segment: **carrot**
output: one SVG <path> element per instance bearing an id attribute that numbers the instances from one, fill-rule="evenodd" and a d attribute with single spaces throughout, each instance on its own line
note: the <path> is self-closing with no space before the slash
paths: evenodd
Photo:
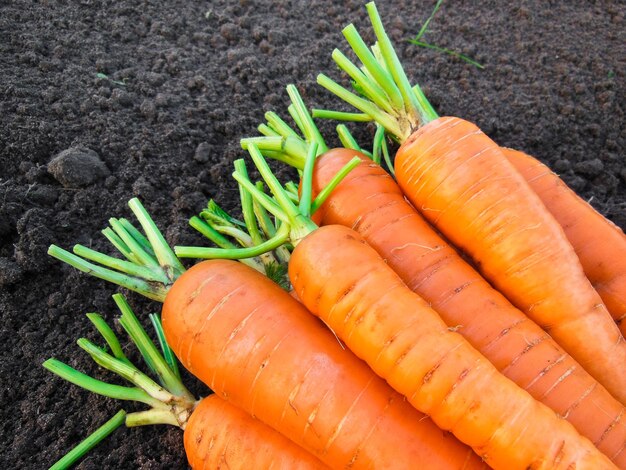
<path id="1" fill-rule="evenodd" d="M 287 214 L 290 231 L 296 234 L 289 266 L 289 275 L 297 295 L 312 313 L 320 317 L 346 345 L 418 409 L 428 414 L 442 429 L 450 431 L 473 448 L 491 467 L 499 468 L 615 468 L 608 458 L 599 452 L 589 440 L 580 436 L 573 427 L 497 371 L 492 364 L 473 348 L 457 333 L 448 328 L 427 303 L 409 289 L 385 262 L 357 233 L 346 227 L 331 225 L 316 229 L 298 208 L 286 197 L 257 148 L 252 144 L 248 150 L 272 192 L 274 200 L 257 191 L 242 174 L 235 172 L 234 177 L 262 202 L 266 208 L 277 216 Z M 188 254 L 189 248 L 176 247 L 178 255 Z M 314 158 L 309 153 L 305 167 L 309 167 Z M 300 209 L 309 204 L 306 200 L 300 203 Z M 306 178 L 302 187 L 309 186 Z"/>
<path id="2" fill-rule="evenodd" d="M 626 409 L 538 326 L 512 305 L 456 253 L 405 200 L 401 190 L 382 168 L 354 149 L 330 149 L 317 157 L 313 174 L 313 194 L 325 186 L 343 165 L 356 155 L 361 157 L 361 164 L 346 176 L 316 213 L 316 221 L 322 225 L 338 224 L 351 228 L 360 234 L 401 278 L 408 287 L 428 302 L 450 328 L 454 328 L 488 359 L 506 376 L 568 421 L 619 466 L 626 468 Z M 272 157 L 304 169 L 305 140 L 294 141 L 295 133 L 273 134 L 270 130 L 287 126 L 284 122 L 279 126 L 277 115 L 265 115 L 270 118 L 264 132 L 269 138 L 244 139 L 242 143 L 245 148 L 251 143 L 263 146 Z M 304 104 L 300 105 L 296 90 L 291 85 L 288 89 L 295 109 L 305 112 Z M 344 132 L 342 141 L 354 148 L 359 146 Z M 307 126 L 314 125 L 309 117 Z"/>
<path id="3" fill-rule="evenodd" d="M 506 148 L 502 148 L 503 153 L 525 179 L 563 229 L 569 241 L 572 245 L 581 263 L 586 275 L 600 296 L 620 329 L 622 336 L 626 335 L 626 258 L 626 237 L 621 229 L 598 213 L 593 207 L 577 195 L 553 172 L 538 160 L 520 151 Z"/>
<path id="4" fill-rule="evenodd" d="M 351 25 L 343 31 L 367 70 L 366 75 L 337 50 L 333 55 L 339 65 L 356 81 L 369 84 L 371 90 L 366 92 L 371 101 L 355 95 L 323 75 L 318 76 L 318 82 L 377 121 L 402 144 L 395 158 L 395 170 L 398 183 L 411 203 L 454 244 L 469 255 L 482 274 L 512 302 L 546 331 L 622 403 L 626 403 L 626 343 L 599 296 L 586 277 L 576 255 L 561 228 L 523 178 L 505 157 L 499 147 L 473 124 L 455 117 L 438 117 L 419 87 L 411 88 L 372 2 L 367 7 L 378 41 L 378 60 Z"/>
<path id="5" fill-rule="evenodd" d="M 107 353 L 83 337 L 77 343 L 89 353 L 98 364 L 117 373 L 135 387 L 112 385 L 92 378 L 75 370 L 55 359 L 49 359 L 42 365 L 52 372 L 90 391 L 117 399 L 138 401 L 151 406 L 150 410 L 126 413 L 123 409 L 98 430 L 51 467 L 55 470 L 67 468 L 124 422 L 128 427 L 159 423 L 175 425 L 184 430 L 184 440 L 186 452 L 191 467 L 195 469 L 228 467 L 232 469 L 267 468 L 280 468 L 317 469 L 328 468 L 315 458 L 275 431 L 215 395 L 210 395 L 200 400 L 195 400 L 183 385 L 167 344 L 162 341 L 163 356 L 153 345 L 124 298 L 118 294 L 113 297 L 123 314 L 119 321 L 127 331 L 154 373 L 159 377 L 162 384 L 158 384 L 132 364 L 125 355 L 114 332 L 98 314 L 87 315 L 107 342 L 111 351 Z M 162 331 L 157 320 L 157 335 L 163 340 Z"/>
<path id="6" fill-rule="evenodd" d="M 222 468 L 246 470 L 251 469 L 327 469 L 328 467 L 288 439 L 216 395 L 211 395 L 201 401 L 190 418 L 184 434 L 184 445 L 192 468 L 207 469 L 217 469 Z"/>
<path id="7" fill-rule="evenodd" d="M 451 468 L 481 468 L 485 465 L 469 448 L 436 427 L 431 420 L 415 410 L 362 362 L 342 347 L 330 331 L 285 291 L 258 272 L 240 263 L 218 260 L 203 262 L 159 285 L 137 277 L 145 272 L 134 263 L 122 264 L 118 260 L 76 245 L 75 252 L 101 264 L 126 270 L 122 276 L 55 247 L 51 248 L 51 254 L 91 274 L 116 282 L 152 298 L 164 300 L 163 325 L 167 342 L 185 367 L 211 388 L 218 395 L 282 434 L 333 468 Z M 164 260 L 169 249 L 138 201 L 133 200 L 131 204 L 151 242 L 151 251 Z M 172 252 L 171 259 L 161 265 L 171 266 L 176 258 Z M 160 277 L 153 271 L 153 278 Z"/>

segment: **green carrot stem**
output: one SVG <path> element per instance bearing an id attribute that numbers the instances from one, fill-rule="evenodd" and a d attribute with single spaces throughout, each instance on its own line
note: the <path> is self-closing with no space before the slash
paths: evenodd
<path id="1" fill-rule="evenodd" d="M 391 159 L 386 140 L 384 131 L 380 141 L 381 147 L 384 159 L 388 169 L 389 173 L 395 178 L 395 169 Z M 380 126 L 376 126 L 379 128 L 385 130 Z"/>
<path id="2" fill-rule="evenodd" d="M 132 251 L 124 242 L 115 232 L 111 227 L 107 227 L 101 231 L 101 232 L 118 251 L 128 260 L 133 263 L 137 262 L 137 258 L 133 255 Z"/>
<path id="3" fill-rule="evenodd" d="M 178 246 L 175 247 L 175 253 L 182 258 L 211 259 L 239 259 L 256 257 L 264 253 L 275 249 L 286 242 L 289 237 L 289 226 L 285 224 L 277 231 L 275 236 L 255 247 L 234 249 L 226 249 L 198 247 Z"/>
<path id="4" fill-rule="evenodd" d="M 313 119 L 314 118 L 333 120 L 351 122 L 370 122 L 374 119 L 368 114 L 364 113 L 354 113 L 337 111 L 314 108 L 311 111 Z"/>
<path id="5" fill-rule="evenodd" d="M 439 118 L 439 116 L 432 105 L 427 99 L 424 93 L 419 84 L 413 85 L 413 91 L 415 95 L 418 102 L 422 103 L 424 113 L 427 117 L 427 121 L 432 121 Z"/>
<path id="6" fill-rule="evenodd" d="M 86 390 L 100 395 L 115 399 L 140 402 L 150 406 L 161 406 L 161 402 L 151 396 L 140 388 L 123 386 L 111 384 L 95 379 L 83 373 L 76 370 L 62 362 L 54 358 L 50 358 L 43 363 L 43 367 L 61 378 Z"/>
<path id="7" fill-rule="evenodd" d="M 379 165 L 381 164 L 381 140 L 384 139 L 385 131 L 384 127 L 377 125 L 377 130 L 374 137 L 373 142 L 372 160 Z"/>
<path id="8" fill-rule="evenodd" d="M 157 424 L 168 424 L 183 428 L 184 430 L 184 425 L 181 424 L 174 413 L 168 409 L 159 409 L 153 408 L 153 409 L 131 413 L 127 415 L 125 423 L 127 427 L 133 427 Z"/>
<path id="9" fill-rule="evenodd" d="M 150 282 L 143 279 L 137 278 L 108 269 L 89 262 L 55 245 L 51 245 L 48 250 L 48 254 L 61 261 L 66 263 L 83 272 L 141 294 L 146 297 L 161 302 L 163 302 L 170 287 L 154 282 Z"/>
<path id="10" fill-rule="evenodd" d="M 103 337 L 111 350 L 115 358 L 127 363 L 129 365 L 133 365 L 123 352 L 121 346 L 117 337 L 113 331 L 100 315 L 96 313 L 87 313 L 86 316 L 92 323 Z"/>
<path id="11" fill-rule="evenodd" d="M 125 228 L 126 232 L 130 234 L 143 248 L 150 256 L 154 257 L 155 255 L 154 251 L 151 245 L 149 240 L 136 228 L 125 218 L 119 218 L 118 220 L 123 227 Z"/>
<path id="12" fill-rule="evenodd" d="M 267 125 L 262 123 L 257 128 L 257 129 L 262 135 L 267 136 L 273 136 L 280 137 L 280 133 L 271 127 Z"/>
<path id="13" fill-rule="evenodd" d="M 345 178 L 345 176 L 361 162 L 360 158 L 354 156 L 347 164 L 343 166 L 331 180 L 319 193 L 311 205 L 311 214 L 313 214 L 326 200 L 339 183 Z"/>
<path id="14" fill-rule="evenodd" d="M 121 294 L 116 294 L 112 297 L 122 314 L 120 322 L 135 344 L 136 344 L 147 363 L 157 376 L 165 388 L 172 394 L 193 401 L 193 396 L 182 384 L 179 377 L 172 371 L 163 357 L 158 351 L 139 322 L 127 301 Z"/>
<path id="15" fill-rule="evenodd" d="M 345 71 L 363 91 L 366 96 L 385 112 L 390 113 L 394 112 L 393 106 L 390 102 L 383 89 L 366 75 L 342 53 L 339 49 L 335 49 L 332 54 L 333 59 L 341 69 Z"/>
<path id="16" fill-rule="evenodd" d="M 51 466 L 49 470 L 64 470 L 69 468 L 77 461 L 124 423 L 127 416 L 125 410 L 120 410 L 110 419 L 82 441 L 63 457 Z"/>
<path id="17" fill-rule="evenodd" d="M 294 85 L 291 84 L 286 87 L 288 94 L 304 128 L 303 133 L 308 143 L 316 142 L 318 145 L 318 152 L 321 153 L 327 152 L 328 148 L 325 141 L 316 125 L 314 123 L 297 89 Z"/>
<path id="18" fill-rule="evenodd" d="M 315 162 L 315 158 L 317 154 L 318 146 L 316 142 L 312 142 L 309 147 L 309 151 L 305 163 L 302 181 L 302 192 L 298 208 L 301 214 L 309 218 L 311 214 L 312 192 L 312 185 L 313 173 Z"/>
<path id="19" fill-rule="evenodd" d="M 217 245 L 222 248 L 236 248 L 236 245 L 229 240 L 212 227 L 212 226 L 196 216 L 193 216 L 189 221 L 190 225 L 204 236 Z"/>
<path id="20" fill-rule="evenodd" d="M 396 118 L 383 111 L 369 101 L 356 95 L 323 74 L 319 74 L 316 82 L 340 98 L 358 109 L 364 113 L 370 115 L 373 119 L 381 124 L 392 134 L 400 136 L 405 135 L 398 123 Z"/>
<path id="21" fill-rule="evenodd" d="M 80 338 L 76 343 L 89 354 L 97 364 L 119 375 L 143 390 L 156 401 L 149 404 L 154 407 L 162 407 L 164 403 L 169 402 L 173 400 L 173 395 L 156 383 L 146 375 L 133 366 L 131 366 L 115 358 L 102 350 L 85 338 Z"/>
<path id="22" fill-rule="evenodd" d="M 123 224 L 122 224 L 115 218 L 111 218 L 109 221 L 110 226 L 126 245 L 131 253 L 130 260 L 138 264 L 153 268 L 158 268 L 159 264 L 155 258 L 148 253 L 138 241 L 127 232 Z"/>
<path id="23" fill-rule="evenodd" d="M 169 279 L 164 276 L 158 265 L 156 270 L 143 265 L 141 266 L 136 264 L 103 254 L 82 245 L 74 245 L 73 250 L 76 255 L 91 261 L 97 262 L 102 265 L 132 276 L 150 281 L 166 283 L 169 283 Z"/>
<path id="24" fill-rule="evenodd" d="M 149 318 L 153 326 L 163 354 L 163 357 L 171 370 L 178 380 L 178 381 L 182 381 L 178 364 L 178 362 L 173 352 L 169 346 L 166 339 L 159 314 L 149 314 Z"/>
<path id="25" fill-rule="evenodd" d="M 341 143 L 344 148 L 353 149 L 353 150 L 362 151 L 359 145 L 346 126 L 342 124 L 338 124 L 336 128 L 337 133 Z"/>
<path id="26" fill-rule="evenodd" d="M 392 105 L 397 109 L 403 107 L 403 101 L 401 92 L 398 88 L 392 77 L 386 69 L 381 66 L 363 40 L 353 24 L 350 24 L 341 31 L 357 56 L 361 61 L 374 79 L 380 85 L 387 95 Z"/>
<path id="27" fill-rule="evenodd" d="M 291 136 L 297 138 L 299 138 L 298 134 L 276 113 L 271 111 L 265 113 L 265 118 L 270 126 L 279 134 L 283 137 Z"/>
<path id="28" fill-rule="evenodd" d="M 144 230 L 158 260 L 160 264 L 168 274 L 170 279 L 174 280 L 186 270 L 170 248 L 165 239 L 145 209 L 137 198 L 132 198 L 128 204 Z"/>
<path id="29" fill-rule="evenodd" d="M 397 55 L 386 33 L 374 2 L 369 2 L 366 6 L 380 49 L 386 64 L 393 77 L 394 81 L 400 90 L 406 111 L 410 114 L 414 112 L 422 124 L 426 123 L 427 116 L 424 115 L 423 109 L 418 102 Z"/>
<path id="30" fill-rule="evenodd" d="M 254 245 L 262 243 L 264 241 L 259 229 L 254 213 L 253 200 L 250 194 L 243 186 L 239 186 L 239 190 L 241 203 L 242 212 L 251 243 Z M 247 176 L 247 171 L 245 163 L 242 159 L 239 159 L 234 162 L 235 170 L 244 175 Z"/>

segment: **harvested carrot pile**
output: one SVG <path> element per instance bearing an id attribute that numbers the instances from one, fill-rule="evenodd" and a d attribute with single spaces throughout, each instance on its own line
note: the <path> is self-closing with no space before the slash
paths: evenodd
<path id="1" fill-rule="evenodd" d="M 64 279 L 49 282 L 82 285 L 93 306 L 83 310 L 89 320 L 74 328 L 71 299 L 48 295 L 48 322 L 63 309 L 51 334 L 63 338 L 64 348 L 43 341 L 46 351 L 38 360 L 46 370 L 88 392 L 47 375 L 43 395 L 50 398 L 63 389 L 66 403 L 75 403 L 60 427 L 54 408 L 41 415 L 37 425 L 66 430 L 54 451 L 39 459 L 56 469 L 79 465 L 115 467 L 170 467 L 187 463 L 193 468 L 626 469 L 626 237 L 619 225 L 622 217 L 593 207 L 568 171 L 596 169 L 594 184 L 603 184 L 598 197 L 619 197 L 625 181 L 588 159 L 568 168 L 560 159 L 553 169 L 541 163 L 543 152 L 561 155 L 559 145 L 536 138 L 526 145 L 501 133 L 505 113 L 489 122 L 449 100 L 440 84 L 468 91 L 468 79 L 490 70 L 507 70 L 477 49 L 437 40 L 438 27 L 449 27 L 440 0 L 422 17 L 408 43 L 402 41 L 403 20 L 380 13 L 373 2 L 354 10 L 341 29 L 344 37 L 324 35 L 325 23 L 319 22 L 327 57 L 315 70 L 319 87 L 300 82 L 303 71 L 286 67 L 263 104 L 248 116 L 257 121 L 256 131 L 239 121 L 240 130 L 225 153 L 204 140 L 177 176 L 197 167 L 205 168 L 169 197 L 137 175 L 127 207 L 80 189 L 108 225 L 92 226 L 81 221 L 81 211 L 63 213 L 67 235 L 42 237 L 51 244 L 44 262 L 58 270 L 63 261 Z M 108 161 L 84 145 L 60 153 L 46 166 L 48 174 L 67 191 L 55 197 L 65 200 L 77 189 L 102 183 L 111 190 L 118 183 Z M 122 107 L 132 108 L 133 92 L 130 73 L 109 74 L 105 63 L 95 76 L 115 88 L 115 98 Z M 204 11 L 204 20 L 221 22 L 222 44 L 238 64 L 235 44 L 242 31 L 224 25 L 223 11 Z M 142 447 L 128 449 L 127 439 L 156 435 L 158 465 L 144 460 Z M 255 90 L 263 64 L 243 72 L 247 85 L 234 81 L 234 101 L 247 88 Z M 23 273 L 8 257 L 3 277 L 13 300 L 20 290 L 12 287 Z M 199 75 L 187 81 L 187 88 L 199 100 L 206 100 L 206 84 Z M 89 313 L 103 308 L 115 287 L 123 288 L 112 297 L 121 315 Z M 69 349 L 73 340 L 99 367 L 75 360 Z M 273 54 L 276 35 L 265 38 L 258 27 L 259 48 Z M 177 95 L 156 94 L 155 101 L 161 108 L 177 101 Z M 167 54 L 160 66 L 175 74 L 178 58 Z M 224 128 L 218 111 L 210 112 L 214 132 Z M 465 72 L 448 81 L 443 71 L 457 67 Z M 182 223 L 162 224 L 164 209 Z M 604 133 L 607 148 L 616 148 L 616 136 Z M 151 167 L 149 148 L 136 161 Z M 83 223 L 83 234 L 72 239 L 73 224 Z M 201 130 L 183 126 L 178 131 L 200 136 Z M 611 69 L 604 80 L 610 89 L 616 73 Z M 150 115 L 150 102 L 143 101 L 140 112 Z M 69 423 L 71 416 L 86 416 L 81 424 Z M 222 163 L 213 162 L 212 152 L 221 152 Z M 180 36 L 177 43 L 202 41 Z M 462 29 L 444 37 L 464 37 Z"/>

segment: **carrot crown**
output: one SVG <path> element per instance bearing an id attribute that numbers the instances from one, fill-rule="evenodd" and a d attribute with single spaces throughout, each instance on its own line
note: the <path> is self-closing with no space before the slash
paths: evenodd
<path id="1" fill-rule="evenodd" d="M 407 139 L 414 130 L 439 117 L 418 85 L 411 86 L 390 40 L 385 31 L 374 2 L 370 2 L 366 6 L 377 40 L 371 48 L 367 46 L 352 23 L 342 31 L 353 51 L 362 63 L 362 67 L 358 67 L 338 49 L 333 50 L 332 56 L 339 67 L 350 76 L 357 94 L 343 87 L 324 74 L 318 74 L 317 82 L 332 93 L 361 111 L 361 115 L 333 111 L 313 110 L 314 117 L 348 120 L 374 120 L 385 128 L 387 132 L 401 142 Z"/>
<path id="2" fill-rule="evenodd" d="M 157 377 L 158 383 L 144 373 L 132 363 L 124 353 L 117 336 L 100 315 L 92 313 L 86 315 L 104 339 L 109 348 L 100 348 L 86 338 L 82 338 L 77 341 L 78 345 L 89 354 L 97 364 L 115 373 L 133 385 L 129 387 L 111 384 L 95 379 L 53 358 L 46 360 L 42 365 L 49 371 L 74 384 L 94 393 L 116 399 L 140 402 L 150 406 L 149 410 L 127 413 L 123 409 L 50 468 L 57 469 L 66 468 L 81 457 L 118 427 L 125 423 L 127 427 L 154 424 L 171 424 L 184 429 L 191 414 L 198 402 L 185 387 L 182 383 L 177 363 L 173 353 L 166 342 L 159 317 L 154 314 L 150 316 L 160 344 L 161 353 L 151 341 L 122 294 L 112 296 L 121 312 L 119 322 L 137 348 L 151 372 Z"/>
<path id="3" fill-rule="evenodd" d="M 261 255 L 287 243 L 296 246 L 300 240 L 318 227 L 310 217 L 324 202 L 333 190 L 339 183 L 360 161 L 358 157 L 354 158 L 340 170 L 326 187 L 322 189 L 315 199 L 312 198 L 312 180 L 314 163 L 318 150 L 318 146 L 315 142 L 309 145 L 302 176 L 302 193 L 297 204 L 293 199 L 289 190 L 284 188 L 273 174 L 261 152 L 254 143 L 248 143 L 248 150 L 252 159 L 274 197 L 270 197 L 261 190 L 259 186 L 252 183 L 247 174 L 243 160 L 238 160 L 235 164 L 236 169 L 233 176 L 255 201 L 267 211 L 275 216 L 278 222 L 277 228 L 273 237 L 253 247 L 233 249 L 207 248 L 183 246 L 174 247 L 176 255 L 183 258 L 226 259 L 238 259 Z"/>
<path id="4" fill-rule="evenodd" d="M 75 245 L 71 253 L 55 245 L 49 247 L 48 254 L 86 273 L 137 292 L 151 299 L 162 302 L 174 281 L 186 270 L 172 250 L 150 216 L 137 198 L 132 198 L 128 204 L 146 234 L 144 235 L 127 220 L 113 218 L 109 220 L 110 226 L 101 231 L 111 243 L 126 259 L 119 259 L 96 251 L 79 244 Z"/>

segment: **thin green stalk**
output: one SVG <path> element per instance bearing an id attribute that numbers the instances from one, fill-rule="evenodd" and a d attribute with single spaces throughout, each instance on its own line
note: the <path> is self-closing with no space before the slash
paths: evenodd
<path id="1" fill-rule="evenodd" d="M 137 387 L 130 387 L 111 384 L 95 379 L 83 373 L 76 370 L 62 362 L 51 357 L 42 364 L 46 369 L 65 380 L 93 393 L 115 399 L 129 401 L 135 401 L 143 403 L 149 406 L 160 406 L 161 402 L 151 396 L 143 390 Z"/>
<path id="2" fill-rule="evenodd" d="M 252 244 L 258 244 L 264 241 L 258 227 L 254 213 L 253 204 L 253 200 L 249 192 L 248 192 L 241 186 L 239 186 L 239 190 L 241 203 L 242 212 L 244 217 L 244 221 L 250 237 Z M 239 159 L 234 162 L 235 170 L 247 176 L 247 169 L 243 159 Z"/>
<path id="3" fill-rule="evenodd" d="M 288 225 L 284 225 L 277 231 L 275 236 L 257 246 L 249 248 L 228 249 L 198 247 L 176 246 L 175 251 L 178 257 L 183 258 L 208 259 L 239 259 L 256 257 L 264 253 L 275 249 L 286 242 L 289 237 L 289 229 Z"/>
<path id="4" fill-rule="evenodd" d="M 144 265 L 139 265 L 103 254 L 82 245 L 75 245 L 73 248 L 74 254 L 83 258 L 100 264 L 126 274 L 149 281 L 160 282 L 167 283 L 168 279 L 164 277 L 162 271 L 152 269 Z"/>
<path id="5" fill-rule="evenodd" d="M 61 261 L 66 263 L 83 272 L 141 294 L 148 298 L 161 302 L 163 302 L 170 286 L 167 286 L 137 278 L 108 269 L 89 262 L 55 245 L 51 245 L 48 250 L 48 254 Z"/>
<path id="6" fill-rule="evenodd" d="M 392 75 L 396 84 L 401 92 L 406 111 L 410 114 L 415 113 L 415 117 L 419 119 L 421 123 L 425 123 L 426 116 L 422 115 L 422 108 L 418 102 L 412 90 L 412 88 L 393 47 L 386 33 L 374 2 L 369 2 L 366 6 L 380 49 L 388 68 Z"/>
<path id="7" fill-rule="evenodd" d="M 288 94 L 304 128 L 303 134 L 309 143 L 316 142 L 318 145 L 318 152 L 321 153 L 327 152 L 328 148 L 325 141 L 316 125 L 314 123 L 297 89 L 294 85 L 291 84 L 286 87 Z"/>
<path id="8" fill-rule="evenodd" d="M 100 315 L 96 313 L 87 313 L 86 316 L 92 323 L 103 337 L 111 350 L 111 351 L 116 358 L 130 365 L 133 365 L 123 352 L 121 346 L 117 337 L 113 331 Z"/>
<path id="9" fill-rule="evenodd" d="M 319 74 L 317 78 L 317 83 L 325 88 L 343 100 L 365 113 L 369 115 L 376 121 L 383 125 L 391 134 L 401 136 L 405 134 L 400 127 L 396 118 L 383 111 L 369 101 L 356 95 L 323 74 Z"/>
<path id="10" fill-rule="evenodd" d="M 385 112 L 393 114 L 394 110 L 393 106 L 390 102 L 383 89 L 375 82 L 367 76 L 338 49 L 335 49 L 332 54 L 333 59 L 341 69 L 345 71 L 363 91 L 366 96 Z"/>
<path id="11" fill-rule="evenodd" d="M 149 318 L 153 326 L 163 354 L 163 357 L 171 370 L 178 380 L 181 381 L 180 371 L 178 366 L 178 362 L 173 352 L 167 343 L 161 321 L 160 316 L 154 313 L 149 315 Z"/>
<path id="12" fill-rule="evenodd" d="M 377 130 L 374 137 L 373 142 L 372 160 L 379 165 L 381 164 L 381 140 L 384 140 L 385 130 L 383 126 L 377 125 Z"/>
<path id="13" fill-rule="evenodd" d="M 260 124 L 257 128 L 257 129 L 262 135 L 267 136 L 271 136 L 280 137 L 280 133 L 271 127 L 265 124 Z"/>
<path id="14" fill-rule="evenodd" d="M 319 209 L 337 186 L 347 175 L 351 171 L 362 161 L 357 157 L 353 157 L 347 164 L 343 166 L 331 180 L 319 193 L 311 205 L 311 214 L 314 214 L 317 209 Z"/>
<path id="15" fill-rule="evenodd" d="M 315 160 L 317 153 L 318 146 L 316 142 L 311 142 L 305 163 L 302 181 L 302 192 L 298 208 L 301 214 L 309 218 L 311 214 L 312 190 L 312 183 Z"/>
<path id="16" fill-rule="evenodd" d="M 346 125 L 342 124 L 338 124 L 336 128 L 337 133 L 340 140 L 344 148 L 351 149 L 357 151 L 366 155 L 370 158 L 373 158 L 373 154 L 365 149 L 361 148 L 356 140 L 350 132 Z"/>
<path id="17" fill-rule="evenodd" d="M 384 131 L 381 140 L 381 147 L 384 159 L 388 169 L 389 173 L 395 178 L 395 169 L 391 159 L 386 140 L 386 137 Z M 382 126 L 377 125 L 378 128 L 383 129 Z"/>
<path id="18" fill-rule="evenodd" d="M 100 232 L 109 240 L 109 241 L 128 261 L 132 263 L 136 263 L 137 261 L 136 257 L 134 257 L 131 250 L 115 232 L 111 227 L 107 227 Z"/>
<path id="19" fill-rule="evenodd" d="M 49 470 L 64 470 L 69 468 L 77 461 L 124 423 L 127 416 L 125 410 L 119 410 L 114 416 L 101 426 L 58 461 L 51 466 Z"/>
<path id="20" fill-rule="evenodd" d="M 270 126 L 279 134 L 284 137 L 291 136 L 297 138 L 299 138 L 298 134 L 276 113 L 271 111 L 265 113 L 265 118 Z"/>
<path id="21" fill-rule="evenodd" d="M 375 80 L 383 89 L 389 98 L 395 109 L 399 109 L 403 107 L 403 101 L 401 92 L 398 88 L 391 75 L 378 62 L 375 57 L 365 43 L 353 24 L 346 26 L 342 31 L 346 39 L 355 53 L 370 73 Z"/>
<path id="22" fill-rule="evenodd" d="M 189 392 L 182 384 L 179 378 L 169 367 L 163 357 L 158 351 L 137 319 L 125 298 L 120 294 L 116 294 L 112 296 L 122 315 L 119 321 L 140 351 L 149 366 L 157 376 L 159 380 L 168 391 L 177 396 L 184 397 L 193 402 L 193 397 Z"/>
<path id="23" fill-rule="evenodd" d="M 209 224 L 197 216 L 193 216 L 189 221 L 190 226 L 191 226 L 211 241 L 220 247 L 228 249 L 232 248 L 236 248 L 236 245 L 229 240 L 216 230 Z"/>
<path id="24" fill-rule="evenodd" d="M 446 54 L 451 55 L 471 64 L 472 65 L 480 69 L 486 68 L 481 64 L 475 60 L 461 53 L 457 52 L 453 50 L 442 47 L 416 39 L 409 39 L 408 42 L 423 47 L 441 52 Z"/>
<path id="25" fill-rule="evenodd" d="M 159 265 L 155 258 L 148 253 L 138 241 L 127 232 L 124 226 L 115 218 L 110 218 L 109 223 L 114 232 L 118 235 L 128 249 L 132 254 L 129 259 L 133 262 L 149 267 L 158 267 Z"/>
<path id="26" fill-rule="evenodd" d="M 118 220 L 123 227 L 125 228 L 126 232 L 130 234 L 143 248 L 150 256 L 154 257 L 155 255 L 149 240 L 136 228 L 125 218 L 119 218 Z"/>
<path id="27" fill-rule="evenodd" d="M 182 425 L 174 414 L 170 410 L 166 409 L 165 410 L 153 408 L 153 409 L 131 413 L 126 416 L 126 427 L 135 427 L 156 424 L 156 423 L 163 424 L 168 424 L 180 427 L 184 429 L 184 425 Z"/>
<path id="28" fill-rule="evenodd" d="M 281 161 L 299 170 L 304 169 L 304 162 L 308 149 L 308 145 L 301 138 L 287 137 L 255 137 L 240 139 L 241 147 L 246 150 L 253 144 L 266 155 L 277 161 Z"/>
<path id="29" fill-rule="evenodd" d="M 132 198 L 128 204 L 131 209 L 144 230 L 158 260 L 160 265 L 169 276 L 172 281 L 186 270 L 170 248 L 165 239 L 143 206 L 137 198 Z"/>
<path id="30" fill-rule="evenodd" d="M 354 113 L 337 111 L 314 108 L 311 111 L 313 118 L 351 122 L 370 122 L 374 119 L 369 114 L 363 113 Z"/>
<path id="31" fill-rule="evenodd" d="M 81 338 L 76 342 L 80 347 L 88 353 L 97 364 L 119 375 L 126 380 L 134 384 L 156 400 L 150 406 L 157 407 L 161 407 L 165 403 L 172 401 L 173 395 L 160 386 L 149 377 L 140 371 L 135 367 L 127 364 L 115 358 L 102 350 L 86 338 Z"/>

